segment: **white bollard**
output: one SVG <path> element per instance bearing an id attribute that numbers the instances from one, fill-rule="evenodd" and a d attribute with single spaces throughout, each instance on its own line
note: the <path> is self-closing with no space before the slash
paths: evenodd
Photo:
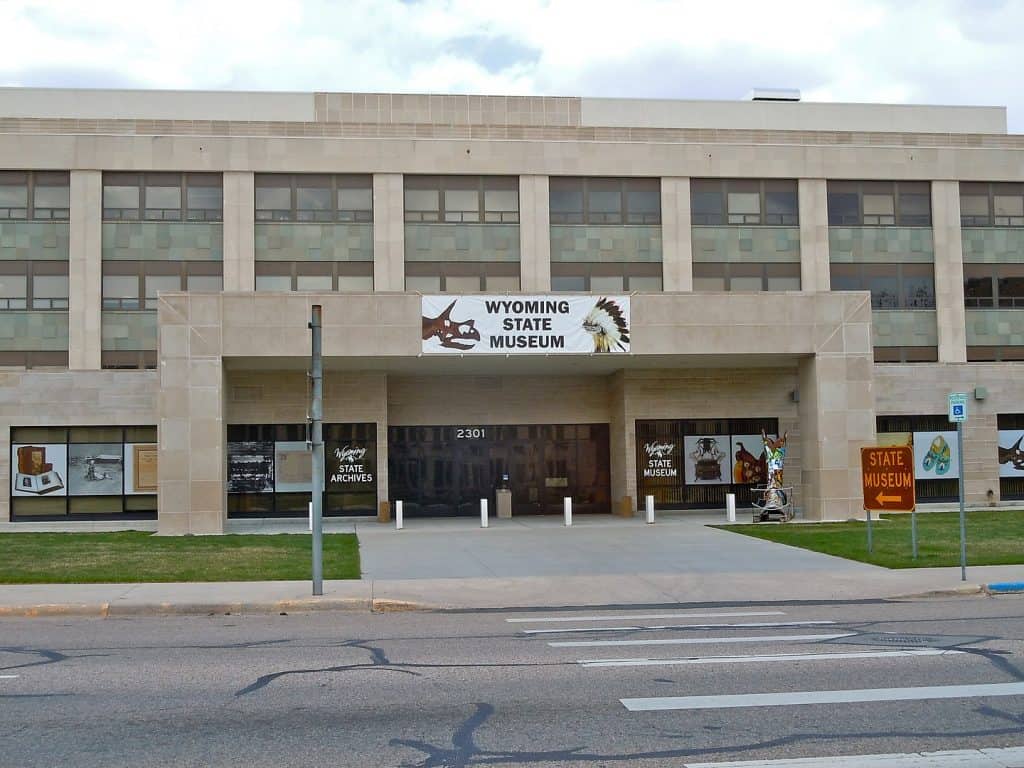
<path id="1" fill-rule="evenodd" d="M 488 516 L 488 499 L 480 499 L 480 508 L 481 528 L 487 528 L 489 523 Z"/>
<path id="2" fill-rule="evenodd" d="M 726 493 L 727 522 L 731 523 L 735 523 L 736 519 L 736 499 L 734 493 Z"/>
<path id="3" fill-rule="evenodd" d="M 646 524 L 652 524 L 655 522 L 654 501 L 654 495 L 646 495 L 645 499 L 646 519 Z"/>
<path id="4" fill-rule="evenodd" d="M 403 502 L 400 500 L 395 502 L 395 513 L 396 529 L 399 530 L 403 529 Z"/>
<path id="5" fill-rule="evenodd" d="M 313 530 L 313 503 L 309 501 L 308 508 L 308 519 L 309 531 L 312 532 Z"/>
<path id="6" fill-rule="evenodd" d="M 572 501 L 571 497 L 564 497 L 564 521 L 565 526 L 572 526 Z"/>

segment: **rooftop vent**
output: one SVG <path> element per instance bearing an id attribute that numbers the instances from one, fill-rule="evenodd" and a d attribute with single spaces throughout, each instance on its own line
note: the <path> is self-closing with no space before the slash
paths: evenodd
<path id="1" fill-rule="evenodd" d="M 754 88 L 748 95 L 748 100 L 755 101 L 798 102 L 802 99 L 799 89 L 765 88 Z"/>

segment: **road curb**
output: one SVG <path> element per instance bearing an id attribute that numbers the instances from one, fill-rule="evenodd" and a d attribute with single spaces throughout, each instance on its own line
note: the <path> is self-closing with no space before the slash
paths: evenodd
<path id="1" fill-rule="evenodd" d="M 992 583 L 985 585 L 985 589 L 986 593 L 991 595 L 998 594 L 1011 594 L 1024 592 L 1024 582 L 1018 581 L 1016 582 L 1010 582 Z"/>
<path id="2" fill-rule="evenodd" d="M 339 611 L 392 612 L 426 610 L 432 606 L 414 602 L 385 599 L 353 598 L 302 598 L 266 602 L 178 603 L 82 603 L 0 606 L 0 617 L 52 617 L 67 616 L 108 618 L 113 617 L 233 614 L 262 614 Z"/>
<path id="3" fill-rule="evenodd" d="M 981 594 L 987 594 L 987 585 L 974 584 L 953 588 L 931 590 L 920 592 L 894 595 L 889 598 L 894 600 L 905 599 L 916 599 L 950 597 L 960 597 Z"/>

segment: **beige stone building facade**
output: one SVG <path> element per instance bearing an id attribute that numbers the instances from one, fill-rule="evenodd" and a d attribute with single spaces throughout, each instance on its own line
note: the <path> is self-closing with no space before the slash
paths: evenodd
<path id="1" fill-rule="evenodd" d="M 908 442 L 915 447 L 920 504 L 950 503 L 962 482 L 969 505 L 1008 504 L 1024 496 L 1024 227 L 1024 137 L 1008 134 L 1003 108 L 329 93 L 213 93 L 5 89 L 0 104 L 0 402 L 1 523 L 154 520 L 163 534 L 219 533 L 230 518 L 304 515 L 310 491 L 305 436 L 311 305 L 323 307 L 328 515 L 377 515 L 381 503 L 403 500 L 407 515 L 475 514 L 479 499 L 508 484 L 515 514 L 558 512 L 566 495 L 585 513 L 633 511 L 651 494 L 660 509 L 719 508 L 730 491 L 746 506 L 763 474 L 759 433 L 787 434 L 786 485 L 805 519 L 861 517 L 859 450 L 868 444 Z M 612 352 L 481 349 L 456 314 L 473 299 L 617 301 L 629 338 Z M 424 332 L 430 296 L 458 301 L 447 341 L 469 345 L 438 350 Z M 945 413 L 950 391 L 970 394 L 962 481 Z"/>

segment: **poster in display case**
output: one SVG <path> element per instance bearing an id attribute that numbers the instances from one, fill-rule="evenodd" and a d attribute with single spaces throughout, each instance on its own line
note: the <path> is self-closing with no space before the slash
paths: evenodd
<path id="1" fill-rule="evenodd" d="M 229 493 L 274 493 L 274 443 L 269 441 L 241 441 L 228 443 L 227 456 L 227 489 Z"/>
<path id="2" fill-rule="evenodd" d="M 125 448 L 125 494 L 133 495 L 156 494 L 158 486 L 158 459 L 159 449 L 156 443 L 126 443 Z"/>
<path id="3" fill-rule="evenodd" d="M 12 445 L 12 469 L 17 470 L 11 473 L 13 496 L 67 496 L 65 481 L 67 474 L 67 445 L 62 443 L 32 445 L 18 444 Z"/>
<path id="4" fill-rule="evenodd" d="M 123 443 L 71 443 L 68 452 L 68 495 L 73 496 L 119 496 L 123 494 L 124 468 Z"/>

